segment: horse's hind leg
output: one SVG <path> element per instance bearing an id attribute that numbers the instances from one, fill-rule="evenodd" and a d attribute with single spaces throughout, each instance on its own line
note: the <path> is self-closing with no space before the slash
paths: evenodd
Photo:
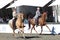
<path id="1" fill-rule="evenodd" d="M 46 25 L 46 26 L 49 30 L 51 32 L 50 28 Z"/>

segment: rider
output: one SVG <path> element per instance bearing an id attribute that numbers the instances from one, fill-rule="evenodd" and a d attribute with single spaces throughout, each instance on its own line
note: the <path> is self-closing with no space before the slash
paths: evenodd
<path id="1" fill-rule="evenodd" d="M 38 17 L 42 16 L 41 15 L 39 6 L 38 8 L 37 6 L 36 14 L 33 18 L 36 20 L 37 26 L 38 24 Z"/>
<path id="2" fill-rule="evenodd" d="M 16 10 L 17 9 L 13 8 L 13 14 L 12 12 L 13 19 L 15 19 L 17 15 L 16 12 Z"/>
<path id="3" fill-rule="evenodd" d="M 16 9 L 14 7 L 13 9 L 13 14 L 12 12 L 13 20 L 13 25 L 14 27 L 17 17 Z"/>

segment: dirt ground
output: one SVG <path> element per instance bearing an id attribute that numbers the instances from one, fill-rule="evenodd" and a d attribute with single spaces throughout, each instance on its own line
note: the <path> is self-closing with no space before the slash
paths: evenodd
<path id="1" fill-rule="evenodd" d="M 49 35 L 41 34 L 43 35 L 35 34 L 25 34 L 25 38 L 23 38 L 22 34 L 16 34 L 16 37 L 13 36 L 12 33 L 0 33 L 0 40 L 60 40 L 60 35 Z"/>

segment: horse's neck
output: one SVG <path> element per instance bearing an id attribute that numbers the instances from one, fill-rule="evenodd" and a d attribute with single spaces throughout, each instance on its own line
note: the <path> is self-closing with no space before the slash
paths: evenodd
<path id="1" fill-rule="evenodd" d="M 17 20 L 21 21 L 23 19 L 21 18 L 17 18 Z"/>
<path id="2" fill-rule="evenodd" d="M 42 16 L 42 19 L 45 20 L 46 20 L 46 16 Z"/>

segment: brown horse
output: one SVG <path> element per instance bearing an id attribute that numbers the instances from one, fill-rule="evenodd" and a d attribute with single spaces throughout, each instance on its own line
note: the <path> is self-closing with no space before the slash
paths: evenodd
<path id="1" fill-rule="evenodd" d="M 49 30 L 50 31 L 51 31 L 47 25 L 46 23 L 47 13 L 48 12 L 43 12 L 42 16 L 40 16 L 42 17 L 38 19 L 38 23 L 40 27 L 41 25 L 41 33 L 39 34 L 42 34 L 43 28 L 43 26 L 46 26 Z"/>
<path id="2" fill-rule="evenodd" d="M 31 27 L 31 32 L 32 34 L 32 29 L 34 29 L 36 33 L 38 33 L 35 28 L 36 23 L 34 18 L 30 17 L 33 15 L 31 14 L 32 15 L 28 15 L 28 20 L 29 30 Z M 32 24 L 32 28 L 31 26 Z"/>
<path id="3" fill-rule="evenodd" d="M 43 27 L 44 26 L 46 25 L 46 26 L 49 30 L 50 32 L 50 30 L 46 23 L 47 12 L 42 12 L 44 13 L 40 16 L 42 17 L 39 17 L 38 21 L 38 25 L 41 26 L 41 33 L 42 35 Z M 31 31 L 31 33 L 33 28 L 36 32 L 37 33 L 38 33 L 35 28 L 36 23 L 34 18 L 29 18 L 29 28 L 29 30 L 31 26 L 30 25 L 32 25 Z"/>
<path id="4" fill-rule="evenodd" d="M 22 13 L 18 13 L 17 15 L 17 19 L 15 23 L 15 26 L 12 25 L 14 24 L 12 19 L 11 21 L 10 19 L 9 24 L 13 31 L 13 35 L 15 36 L 15 29 L 19 29 L 23 34 L 23 38 L 24 36 L 24 22 L 23 24 L 24 14 Z"/>
<path id="5" fill-rule="evenodd" d="M 37 33 L 38 33 L 35 28 L 36 22 L 35 24 L 35 19 L 30 19 L 29 17 L 29 30 L 32 24 L 31 32 L 32 34 L 32 30 L 33 28 L 36 32 Z"/>

